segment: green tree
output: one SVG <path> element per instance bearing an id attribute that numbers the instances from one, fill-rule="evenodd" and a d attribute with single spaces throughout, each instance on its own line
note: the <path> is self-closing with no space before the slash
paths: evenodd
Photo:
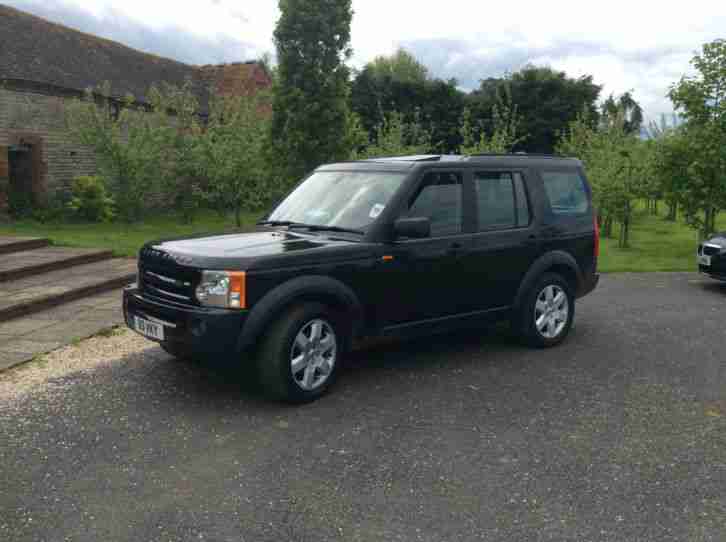
<path id="1" fill-rule="evenodd" d="M 164 194 L 186 223 L 191 223 L 203 200 L 203 189 L 204 179 L 201 177 L 197 150 L 203 130 L 199 115 L 199 102 L 191 87 L 191 83 L 187 82 L 181 88 L 165 83 L 159 86 L 154 86 L 146 93 L 152 112 L 160 118 L 158 125 L 159 135 L 157 140 L 160 145 L 157 154 L 161 163 L 161 184 Z"/>
<path id="2" fill-rule="evenodd" d="M 415 116 L 424 125 L 431 134 L 434 151 L 445 153 L 456 152 L 461 142 L 459 131 L 459 122 L 464 108 L 465 94 L 458 89 L 455 80 L 445 81 L 438 79 L 402 81 L 389 76 L 376 76 L 370 63 L 353 79 L 350 99 L 351 109 L 359 116 L 362 127 L 375 139 L 376 131 L 386 116 L 395 113 L 401 114 L 406 122 L 416 122 Z"/>
<path id="3" fill-rule="evenodd" d="M 669 96 L 677 110 L 681 112 L 686 121 L 683 131 L 689 157 L 687 185 L 680 190 L 680 203 L 687 223 L 698 230 L 702 238 L 714 232 L 716 215 L 726 206 L 726 40 L 720 39 L 704 45 L 701 52 L 691 60 L 697 74 L 692 77 L 684 77 L 670 89 Z"/>
<path id="4" fill-rule="evenodd" d="M 212 96 L 210 103 L 210 110 L 207 128 L 196 149 L 199 172 L 208 182 L 206 193 L 210 203 L 220 210 L 233 212 L 238 227 L 242 226 L 242 212 L 260 209 L 273 198 L 279 188 L 270 173 L 265 153 L 270 125 L 268 112 L 269 98 L 260 92 L 253 96 L 229 97 Z"/>
<path id="5" fill-rule="evenodd" d="M 429 78 L 429 70 L 409 52 L 400 47 L 392 56 L 377 56 L 374 60 L 369 63 L 371 73 L 375 78 L 382 79 L 389 78 L 394 81 L 405 83 L 425 83 Z"/>
<path id="6" fill-rule="evenodd" d="M 149 196 L 158 191 L 163 173 L 164 160 L 161 155 L 165 134 L 163 129 L 166 112 L 152 111 L 148 112 L 138 107 L 130 96 L 119 102 L 106 98 L 110 94 L 110 85 L 106 84 L 97 92 L 87 91 L 85 98 L 73 101 L 66 106 L 65 112 L 66 124 L 72 139 L 94 151 L 101 174 L 109 183 L 119 215 L 129 223 L 140 217 Z"/>
<path id="7" fill-rule="evenodd" d="M 613 119 L 622 114 L 624 117 L 624 128 L 629 134 L 639 135 L 643 121 L 643 112 L 639 103 L 635 100 L 630 92 L 626 92 L 616 99 L 612 94 L 603 102 L 602 109 L 602 116 L 603 122 L 608 122 L 608 119 Z"/>
<path id="8" fill-rule="evenodd" d="M 377 127 L 374 141 L 361 151 L 354 154 L 353 159 L 364 159 L 397 156 L 418 155 L 430 152 L 431 146 L 431 134 L 416 120 L 407 124 L 400 113 L 394 112 L 385 117 L 383 122 Z"/>
<path id="9" fill-rule="evenodd" d="M 463 112 L 460 131 L 462 139 L 462 144 L 459 150 L 460 154 L 469 155 L 485 153 L 509 153 L 524 137 L 520 135 L 520 129 L 521 119 L 518 114 L 517 106 L 512 103 L 511 93 L 506 86 L 497 90 L 497 100 L 492 104 L 491 117 L 491 132 L 487 134 L 486 129 L 480 121 L 478 127 L 472 119 L 471 110 L 467 108 Z"/>
<path id="10" fill-rule="evenodd" d="M 662 131 L 656 139 L 656 162 L 655 166 L 657 178 L 664 198 L 668 206 L 667 220 L 673 221 L 677 219 L 678 210 L 683 193 L 689 183 L 689 167 L 690 161 L 688 141 L 684 129 L 680 128 L 673 130 Z"/>
<path id="11" fill-rule="evenodd" d="M 576 79 L 567 77 L 566 73 L 556 71 L 548 67 L 539 67 L 530 65 L 502 79 L 487 79 L 482 81 L 480 87 L 470 98 L 470 106 L 475 120 L 479 114 L 485 115 L 497 98 L 497 90 L 503 86 L 511 87 L 512 100 L 522 119 L 522 127 L 527 137 L 516 145 L 515 150 L 536 153 L 552 153 L 558 142 L 560 136 L 585 108 L 588 112 L 588 118 L 595 123 L 598 117 L 597 102 L 601 87 L 593 83 L 592 76 L 584 76 Z"/>
<path id="12" fill-rule="evenodd" d="M 281 15 L 274 33 L 278 62 L 273 105 L 272 138 L 281 161 L 281 174 L 287 182 L 293 182 L 322 163 L 348 158 L 350 153 L 348 130 L 351 122 L 348 104 L 349 84 L 349 71 L 344 62 L 351 57 L 350 32 L 352 13 L 351 0 L 279 0 Z"/>
<path id="13" fill-rule="evenodd" d="M 610 122 L 593 127 L 587 109 L 574 121 L 563 135 L 557 147 L 557 153 L 576 157 L 583 161 L 593 190 L 593 202 L 598 212 L 598 218 L 603 228 L 603 234 L 609 238 L 612 234 L 612 226 L 614 222 L 620 223 L 619 248 L 629 247 L 629 236 L 635 200 L 646 195 L 649 189 L 649 181 L 646 180 L 650 174 L 651 161 L 644 159 L 643 142 L 628 132 L 626 125 L 625 115 L 621 112 L 612 118 Z"/>

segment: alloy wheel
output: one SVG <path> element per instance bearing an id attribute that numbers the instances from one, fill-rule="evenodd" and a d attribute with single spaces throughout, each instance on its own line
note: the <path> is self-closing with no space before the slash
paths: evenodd
<path id="1" fill-rule="evenodd" d="M 305 323 L 297 334 L 292 346 L 290 356 L 290 363 L 293 380 L 303 390 L 308 392 L 313 391 L 323 386 L 333 372 L 337 358 L 337 339 L 332 325 L 326 321 L 318 318 Z"/>
<path id="2" fill-rule="evenodd" d="M 555 339 L 562 333 L 567 324 L 570 310 L 568 297 L 565 291 L 558 285 L 552 284 L 545 287 L 539 294 L 536 301 L 534 311 L 535 325 L 541 336 L 547 339 Z"/>

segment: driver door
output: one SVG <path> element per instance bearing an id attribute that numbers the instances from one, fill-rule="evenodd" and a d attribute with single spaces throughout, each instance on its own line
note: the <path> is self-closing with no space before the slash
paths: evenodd
<path id="1" fill-rule="evenodd" d="M 464 205 L 464 171 L 431 171 L 424 174 L 417 189 L 407 202 L 407 206 L 399 217 L 428 217 L 431 224 L 431 237 L 423 239 L 397 239 L 387 247 L 389 259 L 383 276 L 386 283 L 384 289 L 386 312 L 383 316 L 385 327 L 395 327 L 456 315 L 466 298 L 466 281 L 462 280 L 463 264 L 472 242 L 471 234 L 467 233 L 465 212 L 468 206 Z"/>

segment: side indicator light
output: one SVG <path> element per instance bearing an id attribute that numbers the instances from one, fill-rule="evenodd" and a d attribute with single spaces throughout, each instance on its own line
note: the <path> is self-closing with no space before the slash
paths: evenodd
<path id="1" fill-rule="evenodd" d="M 388 262 L 394 260 L 394 256 L 390 255 L 385 255 L 382 257 L 382 261 Z"/>
<path id="2" fill-rule="evenodd" d="M 230 280 L 229 299 L 229 307 L 232 308 L 242 309 L 246 308 L 246 272 L 227 272 Z"/>

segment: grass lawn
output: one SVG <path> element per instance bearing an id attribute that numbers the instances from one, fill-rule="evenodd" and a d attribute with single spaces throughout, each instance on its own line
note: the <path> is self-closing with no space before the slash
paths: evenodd
<path id="1" fill-rule="evenodd" d="M 235 231 L 236 227 L 233 216 L 223 217 L 211 211 L 206 211 L 199 214 L 193 224 L 183 224 L 176 215 L 163 215 L 146 218 L 141 222 L 135 224 L 113 223 L 90 224 L 84 223 L 56 223 L 44 224 L 33 221 L 23 221 L 0 224 L 0 236 L 10 235 L 44 237 L 50 239 L 55 245 L 66 246 L 112 249 L 117 256 L 135 257 L 140 247 L 149 240 L 209 232 Z M 258 214 L 243 215 L 243 229 L 251 229 L 259 217 Z"/>
<path id="2" fill-rule="evenodd" d="M 148 218 L 139 224 L 126 225 L 121 223 L 105 224 L 83 224 L 63 223 L 43 224 L 31 221 L 23 221 L 0 225 L 0 236 L 11 235 L 47 237 L 56 245 L 109 248 L 118 256 L 135 256 L 143 243 L 152 239 L 208 232 L 232 231 L 236 230 L 233 218 L 225 218 L 213 212 L 204 212 L 199 215 L 193 224 L 182 224 L 178 217 L 171 215 L 164 215 Z M 650 216 L 639 210 L 636 216 L 631 232 L 631 249 L 617 249 L 617 239 L 603 239 L 599 267 L 602 272 L 695 271 L 695 253 L 697 245 L 697 233 L 681 222 L 674 223 L 665 221 L 662 216 Z M 258 218 L 259 214 L 248 214 L 243 217 L 243 229 L 250 229 Z M 719 217 L 719 228 L 726 231 L 726 215 Z M 613 233 L 617 235 L 617 224 Z"/>
<path id="3" fill-rule="evenodd" d="M 695 255 L 698 243 L 698 233 L 681 222 L 668 222 L 661 216 L 652 216 L 638 210 L 631 227 L 630 248 L 621 250 L 617 246 L 617 238 L 619 226 L 615 225 L 612 232 L 615 239 L 602 239 L 599 267 L 601 272 L 642 272 L 665 271 L 696 271 Z M 726 217 L 722 214 L 717 221 L 717 230 L 726 230 Z"/>

